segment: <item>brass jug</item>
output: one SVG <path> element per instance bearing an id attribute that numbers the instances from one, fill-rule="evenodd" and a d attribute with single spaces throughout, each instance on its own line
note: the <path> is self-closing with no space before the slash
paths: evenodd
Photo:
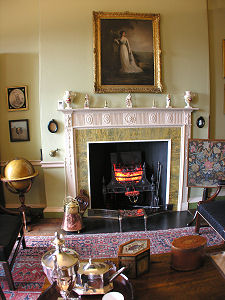
<path id="1" fill-rule="evenodd" d="M 66 197 L 64 205 L 64 216 L 61 228 L 66 231 L 72 232 L 76 231 L 79 233 L 83 226 L 82 216 L 80 212 L 80 208 L 79 203 L 77 199 L 70 196 Z"/>

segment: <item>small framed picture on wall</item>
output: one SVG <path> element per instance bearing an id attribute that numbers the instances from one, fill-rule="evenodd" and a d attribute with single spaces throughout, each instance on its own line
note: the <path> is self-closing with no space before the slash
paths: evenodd
<path id="1" fill-rule="evenodd" d="M 20 120 L 9 120 L 9 125 L 10 141 L 13 142 L 18 142 L 29 141 L 30 139 L 29 132 L 29 128 L 28 119 L 22 119 Z"/>
<path id="2" fill-rule="evenodd" d="M 18 86 L 14 87 L 7 87 L 7 101 L 8 111 L 29 110 L 28 109 L 27 90 L 27 86 Z"/>

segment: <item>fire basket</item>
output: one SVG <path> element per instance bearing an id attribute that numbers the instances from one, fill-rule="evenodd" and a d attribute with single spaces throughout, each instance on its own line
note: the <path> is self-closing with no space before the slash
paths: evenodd
<path id="1" fill-rule="evenodd" d="M 111 181 L 106 185 L 103 181 L 103 194 L 115 194 L 122 193 L 126 195 L 132 204 L 136 204 L 139 198 L 141 192 L 149 191 L 152 195 L 152 199 L 149 207 L 154 208 L 159 208 L 159 191 L 161 171 L 161 166 L 160 162 L 157 162 L 157 173 L 156 177 L 152 174 L 151 178 L 151 182 L 149 182 L 146 176 L 146 163 L 141 164 L 140 161 L 137 163 L 133 163 L 135 162 L 123 164 L 120 162 L 115 162 L 115 160 L 112 164 Z"/>

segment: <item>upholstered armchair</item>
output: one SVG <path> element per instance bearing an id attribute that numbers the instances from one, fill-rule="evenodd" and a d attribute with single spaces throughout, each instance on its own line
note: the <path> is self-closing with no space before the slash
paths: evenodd
<path id="1" fill-rule="evenodd" d="M 6 279 L 8 283 L 10 290 L 15 290 L 15 287 L 11 271 L 17 254 L 19 250 L 22 242 L 23 248 L 26 248 L 25 240 L 24 237 L 23 222 L 21 214 L 18 212 L 11 211 L 5 208 L 0 205 L 0 262 L 3 266 L 4 271 Z M 18 240 L 17 246 L 15 245 Z M 8 260 L 11 256 L 10 261 Z"/>
<path id="2" fill-rule="evenodd" d="M 204 190 L 203 197 L 202 201 L 199 202 L 197 208 L 195 218 L 196 220 L 195 231 L 198 234 L 201 226 L 201 221 L 204 220 L 225 240 L 225 198 L 224 200 L 220 200 L 218 196 L 222 188 L 225 187 L 225 180 L 219 180 L 216 192 L 210 197 L 208 197 L 207 193 L 207 189 Z"/>

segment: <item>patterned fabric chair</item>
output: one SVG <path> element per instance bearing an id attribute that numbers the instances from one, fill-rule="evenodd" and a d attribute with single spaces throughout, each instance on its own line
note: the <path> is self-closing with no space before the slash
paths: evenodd
<path id="1" fill-rule="evenodd" d="M 196 219 L 195 232 L 198 233 L 200 229 L 202 218 L 225 240 L 225 200 L 219 200 L 217 197 L 223 187 L 225 187 L 225 180 L 221 180 L 218 182 L 218 186 L 216 191 L 212 196 L 208 198 L 207 195 L 203 195 L 203 200 L 198 203 L 196 214 Z"/>
<path id="2" fill-rule="evenodd" d="M 17 212 L 11 211 L 1 206 L 0 207 L 0 262 L 3 266 L 4 271 L 6 279 L 8 283 L 10 290 L 15 290 L 15 287 L 11 271 L 17 254 L 19 250 L 21 243 L 22 243 L 23 248 L 26 248 L 25 240 L 24 238 L 23 223 L 21 214 Z M 18 240 L 17 246 L 15 245 Z M 8 261 L 10 257 L 10 262 Z"/>

